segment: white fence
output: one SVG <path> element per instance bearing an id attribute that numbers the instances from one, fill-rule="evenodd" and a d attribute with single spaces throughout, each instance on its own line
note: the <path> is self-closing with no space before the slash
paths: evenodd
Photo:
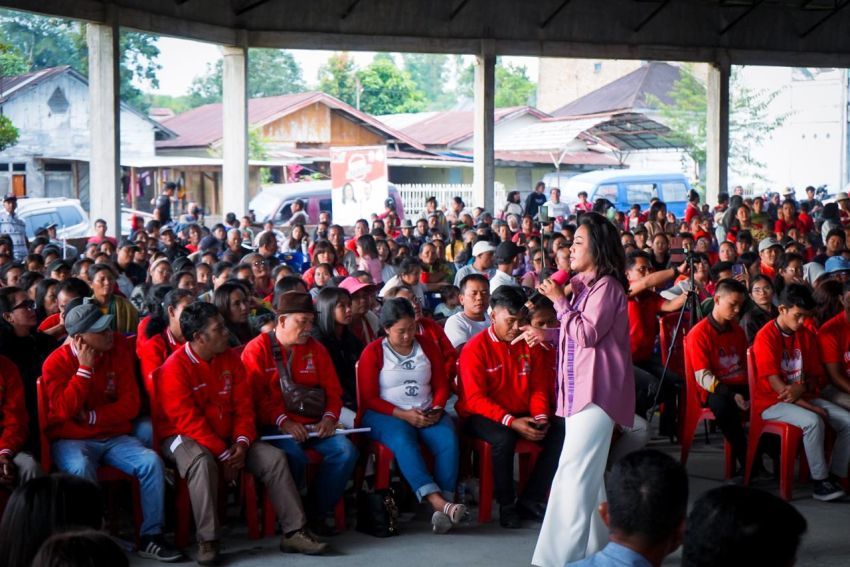
<path id="1" fill-rule="evenodd" d="M 425 200 L 431 196 L 436 196 L 439 208 L 447 208 L 452 198 L 459 195 L 470 210 L 475 206 L 472 185 L 468 184 L 395 184 L 402 198 L 406 217 L 417 219 L 425 208 Z M 498 211 L 504 204 L 506 196 L 504 185 L 498 181 L 495 185 L 495 207 Z"/>

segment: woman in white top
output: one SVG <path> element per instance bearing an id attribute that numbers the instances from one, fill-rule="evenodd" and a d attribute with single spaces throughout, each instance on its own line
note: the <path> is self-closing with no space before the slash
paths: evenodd
<path id="1" fill-rule="evenodd" d="M 457 482 L 458 468 L 458 442 L 452 421 L 443 411 L 450 392 L 439 348 L 428 336 L 416 334 L 417 327 L 414 308 L 407 299 L 393 298 L 385 301 L 381 310 L 381 324 L 386 336 L 370 343 L 364 350 L 359 361 L 357 378 L 359 397 L 358 407 L 363 425 L 371 428 L 370 436 L 393 451 L 402 473 L 420 501 L 426 500 L 433 506 L 432 525 L 435 533 L 444 533 L 463 520 L 468 513 L 465 505 L 452 503 Z M 434 474 L 430 473 L 420 449 L 422 442 L 434 458 Z"/>

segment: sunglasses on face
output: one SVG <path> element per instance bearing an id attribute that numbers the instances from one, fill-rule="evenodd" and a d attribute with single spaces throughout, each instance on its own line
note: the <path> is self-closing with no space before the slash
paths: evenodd
<path id="1" fill-rule="evenodd" d="M 19 309 L 35 310 L 36 306 L 35 300 L 27 299 L 16 305 L 11 308 L 11 312 Z"/>

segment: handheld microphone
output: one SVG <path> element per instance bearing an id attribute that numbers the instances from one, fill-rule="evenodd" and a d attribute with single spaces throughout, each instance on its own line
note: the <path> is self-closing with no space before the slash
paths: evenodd
<path id="1" fill-rule="evenodd" d="M 548 278 L 561 287 L 563 287 L 570 281 L 570 275 L 568 271 L 564 270 L 558 270 Z M 529 310 L 533 308 L 534 303 L 543 295 L 540 292 L 536 290 L 529 296 L 525 305 Z"/>

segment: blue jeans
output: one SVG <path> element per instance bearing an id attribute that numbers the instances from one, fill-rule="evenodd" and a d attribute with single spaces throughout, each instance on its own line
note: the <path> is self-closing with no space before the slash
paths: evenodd
<path id="1" fill-rule="evenodd" d="M 140 530 L 142 537 L 161 534 L 164 521 L 164 498 L 165 488 L 163 463 L 154 451 L 144 447 L 139 440 L 127 434 L 106 439 L 64 440 L 54 441 L 51 446 L 52 457 L 58 469 L 64 472 L 85 478 L 93 482 L 97 482 L 97 468 L 102 464 L 111 466 L 137 478 L 140 484 L 141 502 L 143 513 L 143 523 Z"/>
<path id="2" fill-rule="evenodd" d="M 459 455 L 458 442 L 453 423 L 450 417 L 446 414 L 434 425 L 424 428 L 417 428 L 396 417 L 367 410 L 363 416 L 362 425 L 371 428 L 370 436 L 392 450 L 402 473 L 420 501 L 430 494 L 439 492 L 448 500 L 453 500 L 457 482 Z M 433 476 L 429 471 L 419 446 L 420 442 L 424 444 L 433 456 L 435 464 Z"/>
<path id="3" fill-rule="evenodd" d="M 152 448 L 153 440 L 152 420 L 150 416 L 139 417 L 132 422 L 132 428 L 131 435 L 140 440 L 145 447 Z"/>
<path id="4" fill-rule="evenodd" d="M 310 438 L 303 445 L 292 439 L 271 440 L 267 442 L 285 452 L 291 473 L 297 486 L 304 486 L 305 474 L 309 459 L 305 451 L 310 448 L 321 454 L 323 458 L 314 482 L 317 490 L 311 491 L 312 512 L 321 517 L 333 510 L 337 502 L 343 495 L 348 481 L 351 477 L 358 458 L 358 451 L 345 435 L 335 435 L 324 439 Z M 266 435 L 280 434 L 278 428 L 270 427 L 262 431 Z"/>

